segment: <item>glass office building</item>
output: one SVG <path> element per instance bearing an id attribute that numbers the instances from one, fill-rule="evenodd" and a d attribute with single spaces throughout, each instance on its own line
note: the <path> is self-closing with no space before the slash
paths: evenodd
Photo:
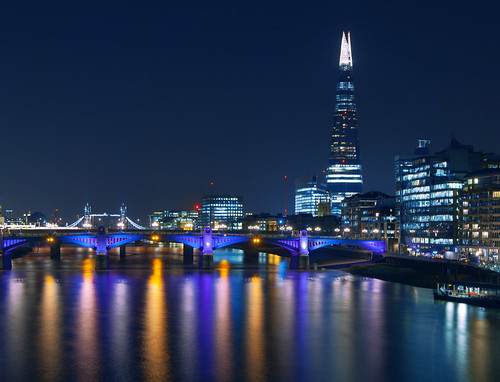
<path id="1" fill-rule="evenodd" d="M 461 144 L 453 138 L 450 144 L 446 149 L 431 155 L 428 149 L 429 141 L 421 140 L 413 156 L 396 156 L 396 205 L 399 209 L 400 237 L 400 244 L 407 247 L 410 253 L 435 255 L 447 251 L 454 251 L 458 240 L 458 192 L 462 189 L 464 176 L 471 171 L 480 169 L 483 156 L 481 152 L 474 152 L 472 146 Z"/>
<path id="2" fill-rule="evenodd" d="M 199 219 L 199 226 L 202 227 L 210 226 L 214 230 L 242 230 L 243 210 L 243 196 L 216 195 L 204 196 L 202 200 L 201 213 Z"/>
<path id="3" fill-rule="evenodd" d="M 303 213 L 304 214 L 310 214 L 313 216 L 318 216 L 318 205 L 322 202 L 329 200 L 329 194 L 325 183 L 319 183 L 316 176 L 310 176 L 312 177 L 301 178 L 296 180 L 295 199 L 295 214 Z"/>
<path id="4" fill-rule="evenodd" d="M 499 254 L 500 250 L 500 168 L 488 168 L 482 170 L 470 173 L 465 178 L 464 186 L 462 190 L 459 194 L 459 218 L 460 222 L 459 233 L 460 242 L 459 252 L 462 258 L 466 258 L 473 262 L 488 266 L 500 272 Z"/>
<path id="5" fill-rule="evenodd" d="M 343 33 L 342 38 L 339 66 L 339 76 L 336 93 L 336 100 L 334 112 L 334 118 L 331 139 L 329 165 L 326 172 L 328 189 L 331 194 L 332 215 L 341 216 L 341 203 L 344 198 L 362 192 L 362 171 L 359 154 L 359 142 L 357 128 L 357 109 L 354 94 L 354 87 L 352 75 L 353 64 L 351 46 L 350 33 Z"/>

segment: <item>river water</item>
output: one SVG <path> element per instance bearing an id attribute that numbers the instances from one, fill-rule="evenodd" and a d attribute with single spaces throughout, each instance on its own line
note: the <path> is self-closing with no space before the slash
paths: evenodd
<path id="1" fill-rule="evenodd" d="M 128 248 L 126 264 L 120 264 L 116 253 L 111 254 L 113 270 L 95 272 L 92 253 L 86 249 L 63 249 L 60 263 L 52 262 L 45 250 L 14 260 L 12 271 L 0 271 L 0 381 L 86 381 L 101 380 L 134 381 L 140 380 L 179 381 L 492 381 L 500 379 L 500 311 L 446 302 L 433 302 L 432 290 L 348 275 L 338 271 L 293 271 L 286 268 L 287 262 L 274 255 L 260 254 L 257 264 L 246 263 L 241 250 L 216 251 L 214 271 L 182 266 L 181 248 Z"/>

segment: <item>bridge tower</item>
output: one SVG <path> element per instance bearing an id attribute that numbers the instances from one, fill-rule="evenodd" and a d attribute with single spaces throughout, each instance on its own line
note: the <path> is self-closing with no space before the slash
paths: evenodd
<path id="1" fill-rule="evenodd" d="M 200 268 L 213 268 L 213 242 L 212 229 L 209 227 L 205 227 L 203 231 L 202 241 L 202 245 L 200 253 L 199 264 Z"/>
<path id="2" fill-rule="evenodd" d="M 85 206 L 84 209 L 84 214 L 83 227 L 86 228 L 90 228 L 92 227 L 91 214 L 91 206 L 87 202 Z"/>
<path id="3" fill-rule="evenodd" d="M 127 208 L 124 202 L 121 206 L 120 209 L 120 222 L 119 226 L 123 229 L 127 228 L 126 224 L 126 220 Z"/>

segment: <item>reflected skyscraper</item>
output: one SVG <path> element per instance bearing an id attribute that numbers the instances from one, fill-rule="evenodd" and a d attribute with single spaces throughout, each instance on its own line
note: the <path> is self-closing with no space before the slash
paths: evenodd
<path id="1" fill-rule="evenodd" d="M 339 76 L 336 93 L 336 99 L 331 139 L 329 165 L 326 172 L 328 189 L 331 193 L 332 215 L 340 215 L 341 202 L 346 197 L 362 192 L 362 171 L 359 154 L 359 141 L 357 129 L 357 109 L 355 101 L 352 74 L 353 67 L 350 34 L 348 31 L 347 35 L 343 32 L 339 65 Z"/>

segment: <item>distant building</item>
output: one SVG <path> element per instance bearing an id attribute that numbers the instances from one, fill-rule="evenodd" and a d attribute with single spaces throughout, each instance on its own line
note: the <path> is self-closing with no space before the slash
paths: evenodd
<path id="1" fill-rule="evenodd" d="M 339 66 L 339 74 L 336 92 L 336 98 L 331 139 L 329 165 L 326 171 L 328 189 L 331 194 L 332 215 L 341 216 L 341 203 L 344 198 L 362 192 L 362 169 L 360 161 L 359 143 L 357 125 L 357 108 L 355 100 L 352 73 L 353 66 L 350 33 L 343 33 L 342 38 Z"/>
<path id="2" fill-rule="evenodd" d="M 314 216 L 319 216 L 319 205 L 322 201 L 327 202 L 329 201 L 329 193 L 325 183 L 318 182 L 318 179 L 315 175 L 310 177 L 300 178 L 296 180 L 295 197 L 295 214 L 305 213 Z"/>
<path id="3" fill-rule="evenodd" d="M 428 253 L 435 253 L 454 250 L 458 240 L 458 192 L 462 189 L 464 177 L 470 172 L 481 169 L 486 156 L 480 152 L 475 152 L 472 145 L 461 145 L 456 139 L 452 139 L 449 146 L 435 154 L 430 154 L 428 147 L 430 142 L 421 140 L 413 156 L 396 156 L 395 164 L 396 176 L 396 207 L 399 208 L 400 244 L 408 247 L 410 251 Z"/>
<path id="4" fill-rule="evenodd" d="M 194 211 L 176 210 L 174 211 L 168 210 L 166 211 L 154 211 L 153 214 L 149 215 L 149 223 L 150 227 L 163 230 L 180 230 L 189 231 L 196 230 L 198 227 L 197 223 L 198 219 L 198 211 Z"/>
<path id="5" fill-rule="evenodd" d="M 199 226 L 202 227 L 209 226 L 215 230 L 241 230 L 243 227 L 243 196 L 218 195 L 211 195 L 203 197 L 202 202 L 201 211 L 199 219 Z"/>
<path id="6" fill-rule="evenodd" d="M 486 265 L 492 265 L 498 267 L 499 263 L 500 239 L 500 169 L 491 168 L 470 173 L 465 178 L 465 183 L 463 188 L 459 193 L 459 251 L 462 257 L 466 257 L 475 262 L 480 262 Z"/>
<path id="7" fill-rule="evenodd" d="M 389 252 L 394 252 L 397 248 L 397 223 L 394 198 L 384 193 L 371 191 L 363 194 L 358 194 L 345 198 L 342 203 L 342 235 L 353 239 L 366 240 L 386 240 Z"/>
<path id="8" fill-rule="evenodd" d="M 285 225 L 286 219 L 280 214 L 273 216 L 267 213 L 261 213 L 259 214 L 247 214 L 243 221 L 243 230 L 248 231 L 255 232 L 256 230 L 264 232 L 277 232 L 279 229 L 279 227 L 283 227 Z"/>

